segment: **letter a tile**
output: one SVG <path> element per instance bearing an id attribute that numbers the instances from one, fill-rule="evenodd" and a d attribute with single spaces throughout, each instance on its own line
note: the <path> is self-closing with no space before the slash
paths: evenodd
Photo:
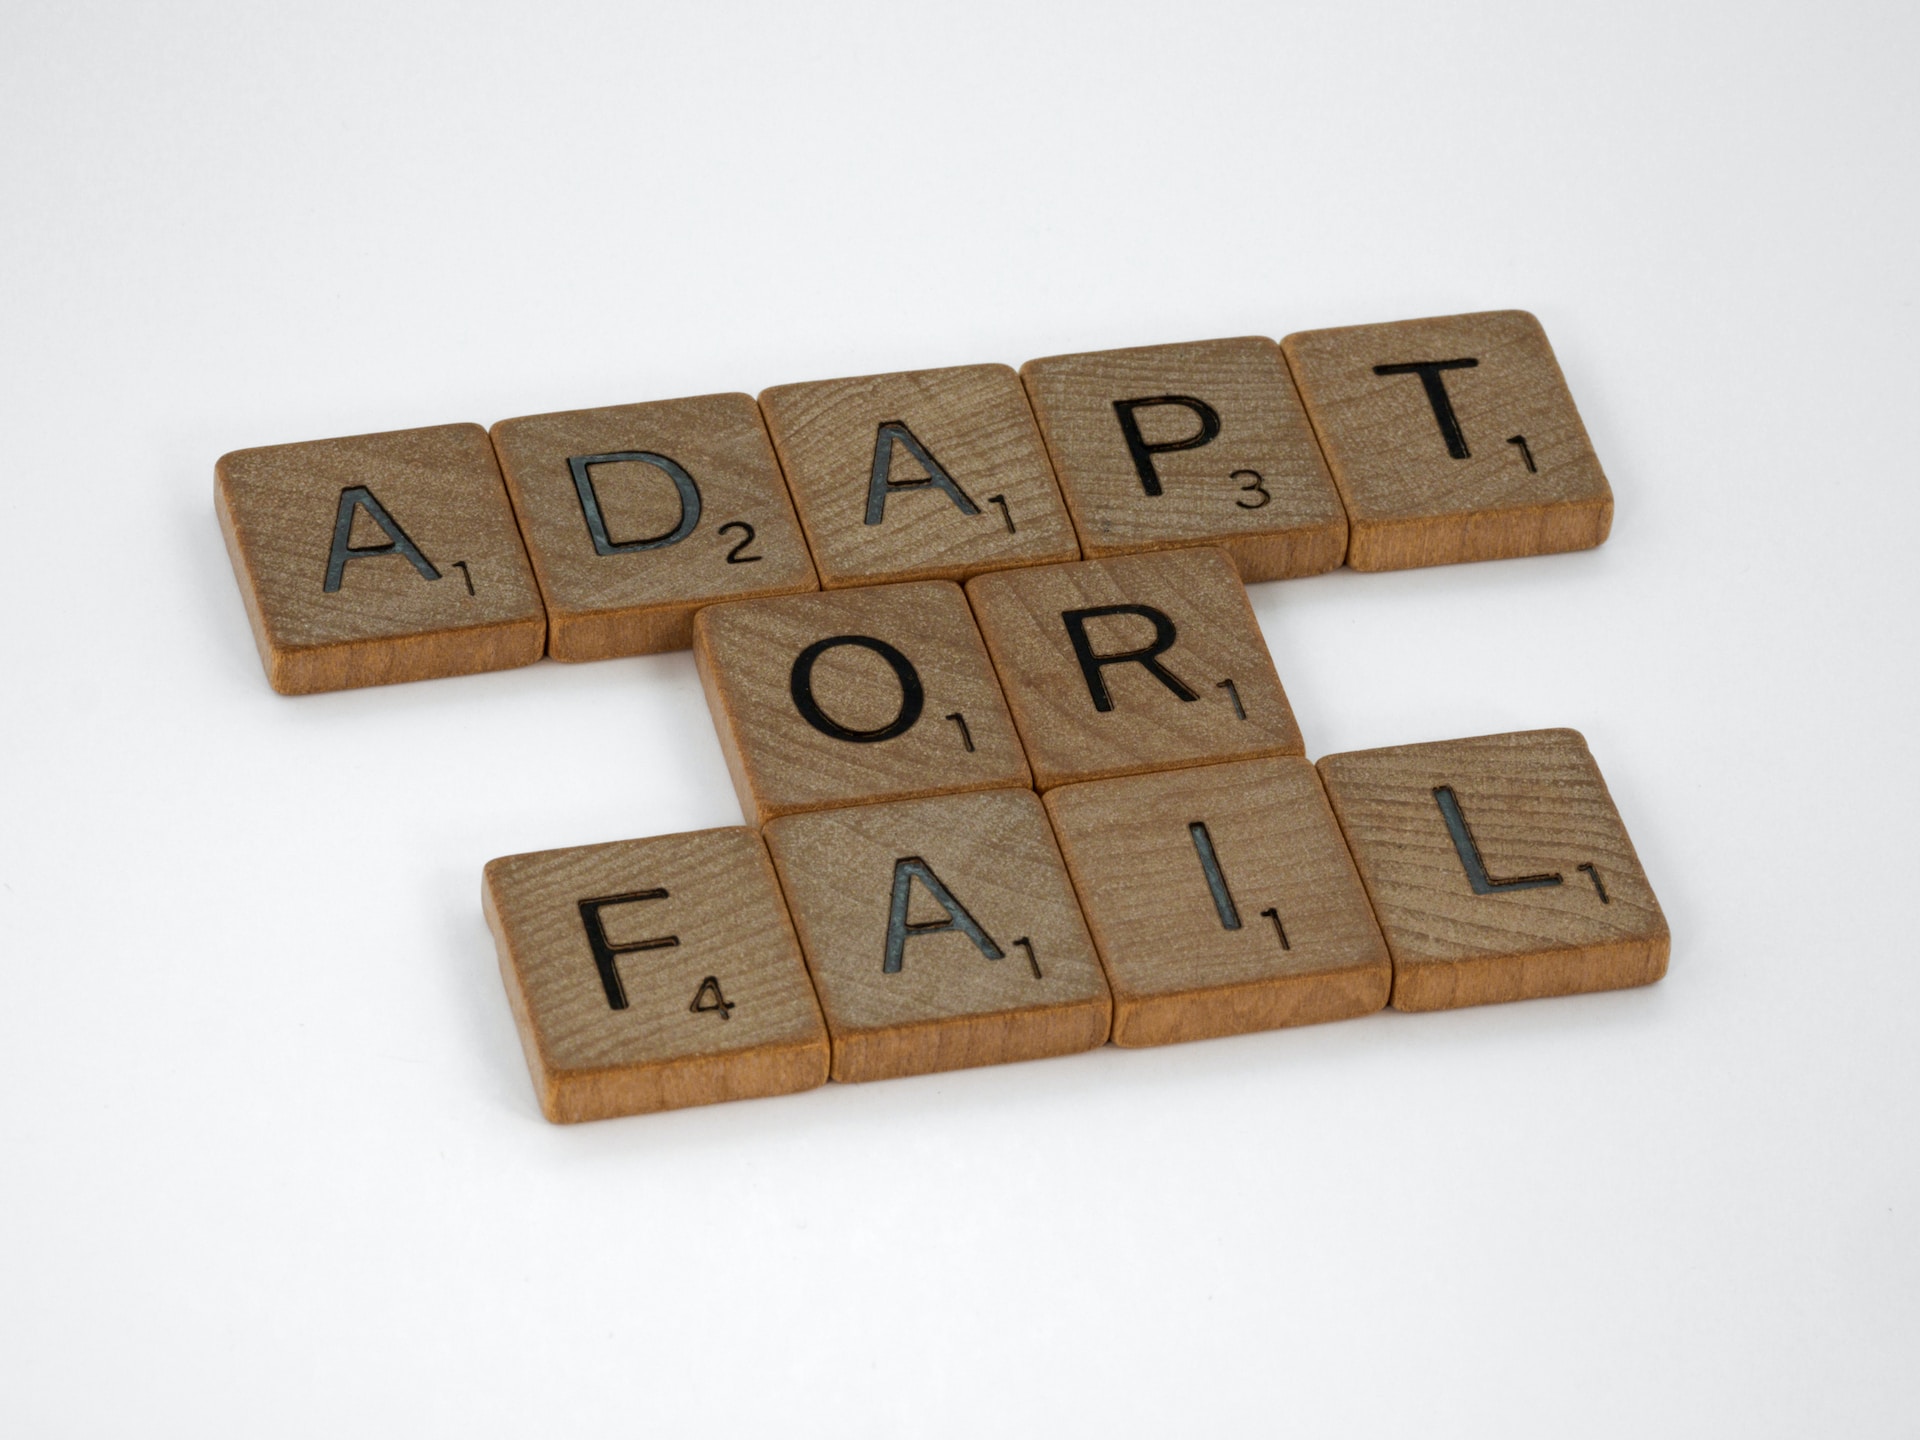
<path id="1" fill-rule="evenodd" d="M 559 661 L 592 660 L 684 648 L 690 644 L 693 611 L 713 601 L 816 590 L 814 570 L 757 408 L 747 394 L 724 394 L 505 420 L 493 426 L 492 438 L 547 606 L 548 652 Z"/>
<path id="2" fill-rule="evenodd" d="M 1320 772 L 1393 956 L 1395 1009 L 1428 1010 L 1645 985 L 1664 976 L 1670 950 L 1667 924 L 1598 768 L 1579 732 L 1560 728 L 1330 755 L 1319 761 Z"/>
<path id="3" fill-rule="evenodd" d="M 1532 314 L 1504 311 L 1296 333 L 1280 342 L 1348 511 L 1351 533 L 1347 565 L 1360 570 L 1386 570 L 1592 548 L 1606 539 L 1612 518 L 1612 494 L 1544 331 Z"/>
<path id="4" fill-rule="evenodd" d="M 273 688 L 284 693 L 308 693 L 515 667 L 538 661 L 544 649 L 546 616 L 486 432 L 476 425 L 458 424 L 236 451 L 222 457 L 216 467 L 216 508 L 259 650 Z"/>
<path id="5" fill-rule="evenodd" d="M 1028 784 L 1031 777 L 1000 688 L 963 593 L 953 583 L 934 581 L 729 603 L 701 609 L 694 624 L 695 660 L 744 814 L 757 825 L 775 816 L 830 806 Z"/>
<path id="6" fill-rule="evenodd" d="M 573 1122 L 792 1092 L 824 1084 L 830 1057 L 826 1032 L 771 865 L 757 834 L 737 827 L 504 857 L 484 869 L 483 904 L 542 1110 L 554 1122 Z"/>
<path id="7" fill-rule="evenodd" d="M 1020 368 L 1087 558 L 1197 544 L 1218 544 L 1230 554 L 1246 582 L 1315 574 L 1340 566 L 1347 550 L 1347 518 L 1278 345 L 1262 336 L 1051 357 L 1030 361 Z"/>
<path id="8" fill-rule="evenodd" d="M 1064 786 L 1044 798 L 1113 991 L 1115 1045 L 1147 1046 L 1348 1018 L 1377 1011 L 1386 1004 L 1393 975 L 1387 948 L 1313 766 L 1303 757 L 1277 757 Z"/>
<path id="9" fill-rule="evenodd" d="M 760 402 L 825 589 L 922 578 L 962 579 L 987 570 L 1079 558 L 1077 541 L 1019 378 L 1004 365 L 980 365 L 777 386 L 762 392 Z"/>
<path id="10" fill-rule="evenodd" d="M 1231 561 L 1217 548 L 1156 552 L 980 576 L 967 588 L 1039 787 L 1253 756 L 1303 753 L 1302 739 L 1257 622 Z"/>
<path id="11" fill-rule="evenodd" d="M 1031 1059 L 1091 1049 L 1105 1043 L 1111 1018 L 1108 989 L 1040 801 L 1030 790 L 1010 790 L 817 812 L 773 821 L 766 833 L 832 1036 L 834 1080 L 861 1081 Z"/>

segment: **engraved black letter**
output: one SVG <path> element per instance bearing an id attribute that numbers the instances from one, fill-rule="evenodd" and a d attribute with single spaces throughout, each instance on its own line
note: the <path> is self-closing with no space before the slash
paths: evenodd
<path id="1" fill-rule="evenodd" d="M 1432 792 L 1440 809 L 1473 892 L 1477 895 L 1559 886 L 1564 878 L 1558 873 L 1530 875 L 1508 879 L 1493 879 L 1487 872 L 1480 852 L 1453 790 L 1448 786 L 1439 786 Z"/>
<path id="2" fill-rule="evenodd" d="M 612 905 L 666 898 L 669 893 L 665 888 L 580 900 L 578 906 L 610 1008 L 621 1011 L 629 1005 L 614 961 L 618 955 L 640 951 L 678 946 L 678 936 L 669 936 L 616 945 L 609 944 L 600 917 L 600 910 Z"/>
<path id="3" fill-rule="evenodd" d="M 870 527 L 883 522 L 888 494 L 935 487 L 945 493 L 963 515 L 980 515 L 980 509 L 951 477 L 932 454 L 901 421 L 886 421 L 878 427 L 872 462 L 869 493 L 864 523 Z M 896 482 L 890 478 L 895 443 L 904 447 L 927 472 L 927 477 Z"/>
<path id="4" fill-rule="evenodd" d="M 674 545 L 691 534 L 700 520 L 702 505 L 700 493 L 692 477 L 671 458 L 652 452 L 617 452 L 573 457 L 567 461 L 596 554 L 603 556 L 640 552 Z M 676 525 L 658 536 L 616 543 L 609 538 L 591 472 L 593 465 L 631 462 L 652 465 L 665 473 L 675 486 L 680 504 L 680 517 Z"/>
<path id="5" fill-rule="evenodd" d="M 350 560 L 392 554 L 403 555 L 424 579 L 437 582 L 441 574 L 419 550 L 367 486 L 354 486 L 342 489 L 337 507 L 335 528 L 323 591 L 329 593 L 340 591 L 345 564 Z M 356 509 L 361 509 L 389 538 L 388 543 L 354 548 L 349 544 Z"/>
<path id="6" fill-rule="evenodd" d="M 1062 612 L 1062 617 L 1096 710 L 1109 713 L 1114 707 L 1103 677 L 1103 667 L 1114 664 L 1138 663 L 1182 701 L 1193 701 L 1198 697 L 1177 677 L 1160 664 L 1156 657 L 1172 647 L 1177 637 L 1175 625 L 1165 613 L 1151 606 L 1128 604 L 1118 604 Z M 1086 631 L 1086 621 L 1091 618 L 1118 614 L 1136 615 L 1148 620 L 1154 627 L 1154 640 L 1149 645 L 1133 650 L 1104 655 L 1095 655 Z"/>
<path id="7" fill-rule="evenodd" d="M 1156 454 L 1199 448 L 1211 442 L 1220 433 L 1221 423 L 1217 412 L 1206 402 L 1190 396 L 1166 395 L 1157 397 L 1112 402 L 1145 494 L 1152 497 L 1162 494 L 1162 486 L 1153 458 Z M 1194 434 L 1181 440 L 1149 444 L 1142 436 L 1135 412 L 1142 408 L 1168 405 L 1182 407 L 1192 412 L 1200 421 L 1200 429 Z"/>
<path id="8" fill-rule="evenodd" d="M 892 739 L 910 730 L 920 717 L 924 704 L 924 691 L 916 669 L 902 653 L 885 642 L 870 636 L 843 635 L 825 638 L 808 645 L 794 661 L 790 675 L 790 693 L 796 709 L 812 728 L 832 738 L 858 743 L 870 743 Z M 901 705 L 893 721 L 874 730 L 858 730 L 843 726 L 825 714 L 812 693 L 812 672 L 816 660 L 827 651 L 840 646 L 855 646 L 877 653 L 892 669 L 902 689 Z"/>
<path id="9" fill-rule="evenodd" d="M 988 961 L 1002 959 L 1004 954 L 921 857 L 911 856 L 896 860 L 882 973 L 899 973 L 902 969 L 906 941 L 913 936 L 957 930 L 968 937 Z M 931 899 L 946 912 L 946 920 L 908 924 L 911 886 L 916 879 L 925 887 Z"/>
<path id="10" fill-rule="evenodd" d="M 1207 826 L 1202 822 L 1192 822 L 1188 828 L 1223 928 L 1234 931 L 1243 927 L 1224 874 L 1220 867 Z"/>
<path id="11" fill-rule="evenodd" d="M 1474 357 L 1441 361 L 1419 362 L 1374 366 L 1374 374 L 1381 376 L 1416 374 L 1420 377 L 1435 418 L 1450 455 L 1453 459 L 1467 459 L 1470 454 L 1465 438 L 1460 428 L 1441 373 L 1445 370 L 1475 368 L 1479 362 Z"/>

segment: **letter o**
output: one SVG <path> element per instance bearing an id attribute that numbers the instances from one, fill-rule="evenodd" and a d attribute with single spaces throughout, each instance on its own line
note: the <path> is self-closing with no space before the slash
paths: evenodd
<path id="1" fill-rule="evenodd" d="M 812 728 L 832 738 L 855 743 L 872 743 L 891 739 L 907 732 L 917 723 L 924 707 L 924 689 L 915 667 L 900 651 L 878 638 L 860 635 L 839 635 L 815 641 L 800 652 L 791 668 L 790 691 L 796 709 Z M 886 725 L 870 730 L 858 730 L 841 725 L 823 712 L 812 692 L 812 672 L 816 661 L 829 650 L 844 646 L 854 646 L 872 651 L 890 666 L 902 689 L 902 701 L 896 717 Z"/>

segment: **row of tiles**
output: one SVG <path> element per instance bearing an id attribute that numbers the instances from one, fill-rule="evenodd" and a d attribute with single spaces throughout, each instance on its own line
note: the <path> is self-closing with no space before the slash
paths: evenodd
<path id="1" fill-rule="evenodd" d="M 1192 545 L 1222 546 L 1248 582 L 1312 574 L 1340 566 L 1387 569 L 1588 548 L 1607 536 L 1613 498 L 1544 332 L 1531 314 L 1507 311 L 1316 331 L 1052 357 L 1012 368 L 986 365 L 777 386 L 757 397 L 733 394 L 524 417 L 492 426 L 454 425 L 231 452 L 216 465 L 216 505 L 263 660 L 276 690 L 299 693 L 509 667 L 540 659 L 589 660 L 685 647 L 697 609 L 724 600 L 922 579 L 962 580 L 989 571 Z"/>
<path id="2" fill-rule="evenodd" d="M 1303 739 L 1256 617 L 1231 559 L 1219 548 L 1198 547 L 992 572 L 966 582 L 924 581 L 730 602 L 701 609 L 694 623 L 694 657 L 743 813 L 754 823 L 819 808 L 1020 786 L 1047 790 L 1066 783 L 1229 760 L 1306 753 Z"/>
<path id="3" fill-rule="evenodd" d="M 505 857 L 486 866 L 482 898 L 541 1107 L 551 1121 L 579 1121 L 861 1081 L 1060 1055 L 1103 1045 L 1150 1046 L 1354 1017 L 1382 1009 L 1426 1010 L 1650 984 L 1666 972 L 1668 927 L 1595 762 L 1577 731 L 1544 730 L 1327 756 L 1262 758 L 1065 785 L 1043 796 L 1016 788 L 815 811 L 768 823 Z"/>

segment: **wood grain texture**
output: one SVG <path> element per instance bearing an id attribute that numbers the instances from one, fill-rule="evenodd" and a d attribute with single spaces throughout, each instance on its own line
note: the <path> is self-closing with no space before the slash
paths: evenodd
<path id="1" fill-rule="evenodd" d="M 743 812 L 755 824 L 779 815 L 837 805 L 1030 784 L 1030 774 L 995 674 L 964 596 L 952 582 L 917 583 L 728 603 L 700 610 L 693 631 L 696 663 Z M 811 694 L 825 722 L 865 733 L 905 724 L 896 736 L 863 741 L 840 738 L 809 721 L 793 698 L 794 670 L 811 646 L 839 637 L 860 637 L 892 648 L 908 667 L 921 700 L 914 720 L 907 688 L 887 657 L 869 646 L 839 643 L 818 653 L 811 666 Z"/>
<path id="2" fill-rule="evenodd" d="M 1387 570 L 1591 548 L 1605 541 L 1612 519 L 1612 494 L 1544 331 L 1532 314 L 1502 311 L 1296 333 L 1280 342 L 1349 515 L 1349 566 L 1361 570 Z M 1432 363 L 1453 366 L 1426 376 L 1412 372 L 1378 374 L 1375 369 Z M 1429 393 L 1429 382 L 1444 391 L 1444 400 Z"/>
<path id="3" fill-rule="evenodd" d="M 1580 733 L 1560 728 L 1330 755 L 1318 762 L 1322 776 L 1393 956 L 1395 1009 L 1428 1010 L 1643 985 L 1664 976 L 1670 948 L 1667 924 L 1600 773 Z M 1468 838 L 1466 854 L 1453 832 L 1443 787 Z"/>
<path id="4" fill-rule="evenodd" d="M 1020 370 L 1086 558 L 1197 544 L 1217 544 L 1229 554 L 1247 583 L 1315 574 L 1339 567 L 1347 550 L 1347 518 L 1278 345 L 1266 337 L 1246 337 L 1050 357 L 1029 361 Z M 1135 439 L 1146 453 L 1136 458 Z"/>
<path id="5" fill-rule="evenodd" d="M 918 578 L 962 579 L 988 570 L 1078 558 L 1078 544 L 1018 375 L 1005 365 L 981 365 L 775 386 L 761 393 L 760 402 L 824 586 L 828 589 Z M 932 475 L 906 445 L 907 435 L 930 455 L 954 488 L 902 488 Z M 869 523 L 877 450 L 890 483 L 877 523 Z M 886 426 L 902 426 L 905 434 L 881 433 Z"/>
<path id="6" fill-rule="evenodd" d="M 1126 1047 L 1156 1045 L 1349 1018 L 1380 1010 L 1387 1002 L 1393 976 L 1389 954 L 1314 767 L 1303 757 L 1275 757 L 1064 786 L 1050 791 L 1044 800 L 1114 995 L 1113 1044 Z"/>
<path id="7" fill-rule="evenodd" d="M 548 1119 L 565 1123 L 804 1090 L 826 1082 L 829 1055 L 826 1032 L 770 862 L 757 834 L 734 827 L 506 857 L 489 862 L 484 871 L 483 903 L 541 1107 Z M 646 895 L 592 907 L 627 1004 L 613 1007 L 580 902 Z M 622 952 L 622 947 L 670 938 L 675 944 Z"/>
<path id="8" fill-rule="evenodd" d="M 832 1036 L 834 1080 L 861 1081 L 1046 1057 L 1090 1049 L 1106 1041 L 1111 1016 L 1108 989 L 1041 804 L 1030 790 L 1009 790 L 826 811 L 774 820 L 765 831 Z M 992 959 L 962 930 L 925 928 L 903 932 L 896 971 L 888 972 L 889 926 L 902 861 L 920 861 L 999 954 Z M 956 913 L 911 875 L 903 884 L 908 928 L 946 924 Z"/>
<path id="9" fill-rule="evenodd" d="M 486 432 L 476 425 L 457 424 L 236 451 L 221 457 L 216 466 L 216 510 L 269 681 L 280 693 L 299 694 L 515 667 L 538 661 L 544 649 L 546 616 Z M 362 551 L 395 543 L 368 508 L 350 501 L 362 487 L 400 529 L 432 574 L 398 551 L 343 557 L 333 577 L 337 524 L 344 510 L 350 526 L 345 550 Z"/>
<path id="10" fill-rule="evenodd" d="M 968 592 L 1038 785 L 1043 790 L 1063 783 L 1263 755 L 1304 753 L 1302 738 L 1233 562 L 1217 547 L 1156 552 L 986 575 L 969 582 Z M 1190 698 L 1185 698 L 1139 662 L 1096 666 L 1111 709 L 1102 711 L 1076 649 L 1071 614 L 1122 605 L 1160 614 L 1173 628 L 1173 644 L 1151 658 Z M 1096 659 L 1153 646 L 1158 634 L 1151 612 L 1086 615 L 1079 620 L 1091 655 Z"/>
<path id="11" fill-rule="evenodd" d="M 493 426 L 492 438 L 549 616 L 548 653 L 559 661 L 584 661 L 686 648 L 696 608 L 720 600 L 814 591 L 819 583 L 757 407 L 746 394 L 723 394 L 510 419 Z M 696 490 L 697 513 L 684 503 L 675 477 L 653 462 L 621 461 L 587 466 L 602 533 L 595 537 L 569 459 L 627 453 L 656 454 L 676 463 Z M 654 548 L 628 548 L 648 540 L 669 540 Z"/>

